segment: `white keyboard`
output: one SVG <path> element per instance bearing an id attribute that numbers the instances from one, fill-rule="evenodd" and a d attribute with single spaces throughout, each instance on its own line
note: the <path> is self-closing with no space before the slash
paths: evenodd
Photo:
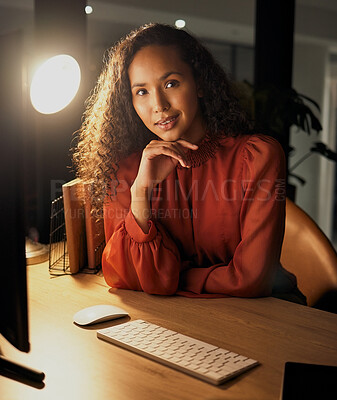
<path id="1" fill-rule="evenodd" d="M 192 338 L 190 337 L 142 320 L 136 320 L 97 331 L 98 338 L 105 340 L 173 368 L 191 375 L 195 377 L 216 385 L 222 384 L 225 381 L 234 377 L 259 364 L 257 361 L 235 353 Z"/>

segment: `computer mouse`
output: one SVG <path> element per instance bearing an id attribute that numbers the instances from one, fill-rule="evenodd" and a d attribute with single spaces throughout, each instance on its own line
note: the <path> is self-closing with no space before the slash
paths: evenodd
<path id="1" fill-rule="evenodd" d="M 76 324 L 81 325 L 90 325 L 127 316 L 130 315 L 126 311 L 118 307 L 111 305 L 96 305 L 94 306 L 88 307 L 79 311 L 74 315 L 73 319 Z"/>

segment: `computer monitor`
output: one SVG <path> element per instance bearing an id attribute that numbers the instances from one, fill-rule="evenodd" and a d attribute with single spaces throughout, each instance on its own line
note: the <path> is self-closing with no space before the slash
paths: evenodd
<path id="1" fill-rule="evenodd" d="M 24 155 L 23 146 L 24 142 L 23 131 L 23 84 L 22 80 L 23 56 L 23 41 L 21 32 L 17 32 L 0 36 L 0 52 L 2 60 L 0 64 L 0 225 L 0 333 L 14 346 L 20 351 L 27 352 L 30 350 L 28 324 L 26 263 L 25 254 L 24 189 Z M 10 361 L 1 354 L 0 361 L 0 372 L 9 372 L 39 381 L 43 379 L 44 375 L 41 371 L 35 371 Z"/>

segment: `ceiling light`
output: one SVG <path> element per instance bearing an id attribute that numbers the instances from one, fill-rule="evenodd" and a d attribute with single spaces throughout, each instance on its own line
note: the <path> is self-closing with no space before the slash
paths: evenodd
<path id="1" fill-rule="evenodd" d="M 90 14 L 94 11 L 93 10 L 92 6 L 88 5 L 85 7 L 85 12 L 86 14 Z"/>
<path id="2" fill-rule="evenodd" d="M 185 27 L 186 23 L 185 20 L 181 19 L 179 19 L 175 21 L 175 26 L 180 29 Z"/>

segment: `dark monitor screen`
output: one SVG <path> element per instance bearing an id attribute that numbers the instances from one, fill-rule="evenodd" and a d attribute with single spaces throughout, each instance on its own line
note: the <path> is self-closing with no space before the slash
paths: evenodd
<path id="1" fill-rule="evenodd" d="M 0 71 L 0 223 L 0 321 L 0 333 L 14 346 L 19 350 L 27 353 L 30 349 L 28 324 L 26 258 L 25 251 L 24 170 L 25 166 L 24 155 L 24 113 L 23 60 L 23 36 L 21 32 L 16 32 L 0 36 L 0 52 L 1 56 Z M 0 373 L 10 378 L 23 381 L 34 381 L 41 385 L 45 376 L 43 372 L 31 368 L 7 359 L 0 353 Z"/>
<path id="2" fill-rule="evenodd" d="M 23 91 L 22 80 L 23 56 L 22 35 L 19 31 L 0 36 L 0 52 L 1 56 L 0 71 L 0 214 L 0 250 L 0 333 L 19 350 L 29 352 L 28 327 L 25 246 L 24 209 L 23 154 Z"/>

